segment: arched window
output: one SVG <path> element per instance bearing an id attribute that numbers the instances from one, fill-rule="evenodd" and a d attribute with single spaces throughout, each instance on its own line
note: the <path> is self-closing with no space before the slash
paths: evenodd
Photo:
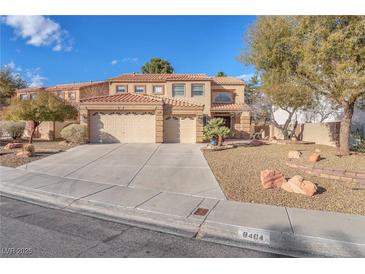
<path id="1" fill-rule="evenodd" d="M 215 96 L 214 101 L 214 102 L 221 103 L 228 103 L 232 102 L 232 97 L 227 93 L 219 93 Z"/>

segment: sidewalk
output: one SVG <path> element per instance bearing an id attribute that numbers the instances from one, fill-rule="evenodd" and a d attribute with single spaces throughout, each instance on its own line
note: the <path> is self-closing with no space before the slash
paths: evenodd
<path id="1" fill-rule="evenodd" d="M 335 213 L 244 203 L 206 198 L 196 196 L 110 185 L 36 173 L 18 169 L 0 167 L 0 173 L 1 179 L 0 190 L 3 195 L 25 200 L 104 219 L 131 224 L 164 232 L 190 237 L 194 237 L 203 240 L 294 256 L 361 257 L 365 257 L 365 217 L 356 215 Z"/>

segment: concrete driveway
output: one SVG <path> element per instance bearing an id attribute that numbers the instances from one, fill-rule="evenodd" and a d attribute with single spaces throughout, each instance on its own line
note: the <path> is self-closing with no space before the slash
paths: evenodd
<path id="1" fill-rule="evenodd" d="M 149 189 L 164 192 L 180 193 L 203 197 L 221 199 L 226 199 L 200 150 L 201 145 L 197 144 L 97 144 L 93 145 L 89 144 L 76 147 L 69 150 L 28 164 L 19 168 L 34 172 L 104 184 L 124 186 L 139 189 Z"/>

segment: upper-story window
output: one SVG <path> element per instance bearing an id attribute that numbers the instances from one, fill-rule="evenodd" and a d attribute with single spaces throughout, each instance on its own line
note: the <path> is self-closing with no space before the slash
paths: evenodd
<path id="1" fill-rule="evenodd" d="M 53 93 L 53 94 L 61 99 L 64 99 L 64 91 L 57 91 Z"/>
<path id="2" fill-rule="evenodd" d="M 68 99 L 74 101 L 72 100 L 76 100 L 76 92 L 68 92 Z"/>
<path id="3" fill-rule="evenodd" d="M 163 94 L 164 92 L 164 86 L 160 85 L 154 85 L 152 89 L 153 94 Z"/>
<path id="4" fill-rule="evenodd" d="M 117 85 L 116 88 L 116 92 L 119 93 L 123 93 L 127 92 L 127 86 L 125 85 Z"/>
<path id="5" fill-rule="evenodd" d="M 192 96 L 203 96 L 204 94 L 204 84 L 192 84 Z"/>
<path id="6" fill-rule="evenodd" d="M 226 92 L 221 92 L 216 94 L 213 101 L 216 103 L 230 103 L 232 102 L 232 98 L 231 94 L 230 94 Z"/>
<path id="7" fill-rule="evenodd" d="M 173 97 L 178 96 L 185 96 L 185 84 L 173 84 L 172 87 L 172 95 Z"/>
<path id="8" fill-rule="evenodd" d="M 145 93 L 145 86 L 141 85 L 137 85 L 136 87 L 135 85 L 135 93 Z"/>
<path id="9" fill-rule="evenodd" d="M 29 96 L 28 98 L 28 94 L 20 94 L 19 98 L 21 99 L 19 100 L 28 100 Z"/>

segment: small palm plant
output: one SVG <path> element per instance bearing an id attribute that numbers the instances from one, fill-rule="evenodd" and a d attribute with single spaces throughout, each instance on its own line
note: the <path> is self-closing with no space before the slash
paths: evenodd
<path id="1" fill-rule="evenodd" d="M 226 138 L 230 133 L 230 129 L 226 127 L 223 119 L 221 118 L 214 118 L 210 120 L 204 128 L 204 138 L 207 140 L 212 140 L 216 139 L 218 142 L 218 146 L 222 146 L 225 137 Z"/>

